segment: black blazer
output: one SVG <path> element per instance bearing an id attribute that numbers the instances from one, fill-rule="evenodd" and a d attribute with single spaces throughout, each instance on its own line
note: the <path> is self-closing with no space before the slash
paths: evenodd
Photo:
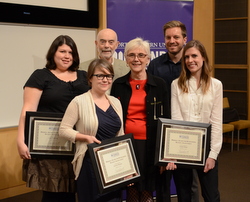
<path id="1" fill-rule="evenodd" d="M 147 74 L 147 82 L 145 87 L 146 95 L 146 105 L 147 125 L 147 129 L 146 127 L 147 133 L 146 135 L 147 139 L 147 154 L 153 164 L 154 159 L 155 149 L 157 130 L 157 121 L 159 117 L 170 118 L 170 105 L 169 100 L 170 100 L 167 96 L 169 95 L 165 81 L 162 78 L 154 76 L 148 73 Z M 129 103 L 131 97 L 132 91 L 130 84 L 129 85 L 130 72 L 124 76 L 117 79 L 113 82 L 111 91 L 111 95 L 119 99 L 121 103 L 123 111 L 123 115 L 124 127 L 125 127 L 126 120 Z"/>

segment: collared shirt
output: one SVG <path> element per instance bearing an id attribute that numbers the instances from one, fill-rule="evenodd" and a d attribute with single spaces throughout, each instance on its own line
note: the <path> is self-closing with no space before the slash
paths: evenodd
<path id="1" fill-rule="evenodd" d="M 214 78 L 211 79 L 211 83 L 208 91 L 204 95 L 200 90 L 196 91 L 197 90 L 195 85 L 196 81 L 193 76 L 187 83 L 189 87 L 189 92 L 185 93 L 179 88 L 178 83 L 178 79 L 174 80 L 171 87 L 172 92 L 171 103 L 171 107 L 172 105 L 171 111 L 172 119 L 175 120 L 192 121 L 206 123 L 210 123 L 212 127 L 211 132 L 211 137 L 209 157 L 216 160 L 221 148 L 222 144 L 222 106 L 223 100 L 222 95 L 222 83 L 218 80 Z"/>
<path id="2" fill-rule="evenodd" d="M 181 59 L 179 62 L 175 63 L 171 60 L 168 53 L 166 53 L 152 60 L 149 65 L 147 69 L 148 72 L 156 76 L 160 77 L 164 79 L 166 83 L 168 88 L 168 92 L 170 93 L 171 85 L 172 81 L 177 78 L 178 78 L 181 72 Z M 169 95 L 170 97 L 170 94 Z"/>
<path id="3" fill-rule="evenodd" d="M 127 66 L 125 61 L 118 59 L 117 59 L 113 57 L 112 63 L 114 70 L 114 76 L 113 81 L 117 78 L 118 78 L 125 75 L 126 74 L 130 71 L 130 68 Z M 93 58 L 93 59 L 80 63 L 79 68 L 81 70 L 89 71 L 88 70 L 89 64 L 96 58 Z"/>

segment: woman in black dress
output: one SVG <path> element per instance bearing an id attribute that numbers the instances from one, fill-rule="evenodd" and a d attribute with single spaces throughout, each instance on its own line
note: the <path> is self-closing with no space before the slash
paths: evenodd
<path id="1" fill-rule="evenodd" d="M 42 202 L 56 201 L 75 202 L 75 178 L 71 161 L 73 159 L 59 159 L 61 160 L 54 159 L 38 158 L 34 159 L 30 154 L 27 146 L 24 141 L 24 126 L 26 111 L 33 111 L 59 113 L 64 113 L 70 101 L 76 96 L 86 92 L 89 88 L 86 77 L 86 72 L 78 70 L 79 61 L 79 57 L 76 45 L 71 37 L 64 35 L 60 35 L 54 40 L 49 49 L 46 57 L 47 63 L 45 68 L 35 70 L 27 81 L 24 86 L 24 99 L 23 106 L 19 122 L 17 144 L 20 157 L 24 159 L 23 166 L 23 180 L 26 181 L 26 186 L 44 191 L 43 192 Z"/>

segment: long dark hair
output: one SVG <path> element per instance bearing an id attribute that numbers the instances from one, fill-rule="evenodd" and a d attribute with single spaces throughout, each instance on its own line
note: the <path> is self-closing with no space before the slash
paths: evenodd
<path id="1" fill-rule="evenodd" d="M 54 60 L 54 56 L 59 46 L 61 46 L 64 44 L 68 45 L 72 50 L 73 64 L 67 69 L 71 71 L 76 71 L 79 67 L 79 61 L 80 63 L 77 47 L 73 39 L 70 37 L 66 35 L 60 35 L 53 41 L 47 53 L 46 58 L 47 59 L 46 68 L 51 69 L 56 69 L 56 65 Z"/>

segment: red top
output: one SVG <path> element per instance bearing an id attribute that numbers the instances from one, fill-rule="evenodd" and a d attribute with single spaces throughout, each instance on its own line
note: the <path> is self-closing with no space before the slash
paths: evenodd
<path id="1" fill-rule="evenodd" d="M 133 133 L 134 139 L 146 140 L 146 107 L 145 96 L 146 98 L 145 85 L 147 80 L 136 80 L 130 79 L 130 83 L 132 90 L 132 94 L 130 100 L 130 102 L 128 108 L 128 112 L 125 127 L 125 132 L 126 134 L 131 133 Z"/>

